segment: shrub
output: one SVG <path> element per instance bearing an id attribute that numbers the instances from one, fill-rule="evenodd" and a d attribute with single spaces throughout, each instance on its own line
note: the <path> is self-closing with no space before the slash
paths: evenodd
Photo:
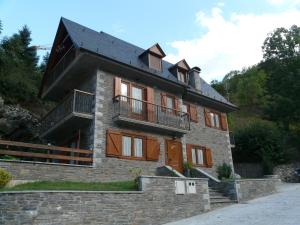
<path id="1" fill-rule="evenodd" d="M 218 177 L 220 180 L 224 179 L 228 179 L 230 178 L 232 173 L 232 169 L 230 165 L 229 165 L 224 162 L 223 164 L 218 166 L 217 169 Z"/>
<path id="2" fill-rule="evenodd" d="M 7 185 L 8 183 L 12 178 L 11 174 L 6 171 L 6 170 L 0 168 L 0 188 L 1 188 Z"/>

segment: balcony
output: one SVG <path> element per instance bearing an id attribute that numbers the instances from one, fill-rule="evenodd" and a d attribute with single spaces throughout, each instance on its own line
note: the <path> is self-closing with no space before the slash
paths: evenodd
<path id="1" fill-rule="evenodd" d="M 93 114 L 94 94 L 78 90 L 74 90 L 64 99 L 51 111 L 45 116 L 41 123 L 41 137 L 46 138 L 56 138 L 61 137 L 70 133 L 87 125 L 93 118 Z"/>
<path id="2" fill-rule="evenodd" d="M 116 96 L 113 100 L 113 120 L 119 124 L 123 124 L 127 126 L 137 127 L 154 131 L 157 131 L 174 135 L 182 135 L 186 133 L 190 130 L 190 123 L 188 114 L 183 112 L 161 106 L 144 101 L 135 99 L 125 96 Z"/>

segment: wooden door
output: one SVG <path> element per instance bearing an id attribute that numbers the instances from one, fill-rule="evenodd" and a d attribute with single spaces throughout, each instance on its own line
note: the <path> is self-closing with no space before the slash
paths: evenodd
<path id="1" fill-rule="evenodd" d="M 182 144 L 180 141 L 172 140 L 166 140 L 166 164 L 170 166 L 176 170 L 181 173 L 183 173 L 183 165 L 182 148 Z"/>

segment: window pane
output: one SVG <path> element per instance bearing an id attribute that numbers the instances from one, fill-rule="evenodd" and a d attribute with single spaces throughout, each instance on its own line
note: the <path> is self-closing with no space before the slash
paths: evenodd
<path id="1" fill-rule="evenodd" d="M 131 137 L 123 136 L 122 137 L 122 152 L 123 156 L 131 156 Z"/>
<path id="2" fill-rule="evenodd" d="M 173 109 L 173 98 L 169 97 L 167 97 L 167 108 L 169 108 Z"/>
<path id="3" fill-rule="evenodd" d="M 135 98 L 132 101 L 132 107 L 133 112 L 138 113 L 142 113 L 142 101 L 138 101 L 141 100 L 143 100 L 142 95 L 142 90 L 141 88 L 133 87 L 132 88 L 132 98 Z M 137 99 L 139 100 L 134 100 Z"/>
<path id="4" fill-rule="evenodd" d="M 212 127 L 216 127 L 215 126 L 214 114 L 212 113 L 210 113 L 211 125 Z"/>
<path id="5" fill-rule="evenodd" d="M 215 125 L 216 127 L 220 127 L 219 116 L 218 114 L 215 114 Z"/>
<path id="6" fill-rule="evenodd" d="M 204 164 L 203 159 L 203 153 L 202 149 L 198 149 L 197 152 L 197 158 L 198 164 Z"/>
<path id="7" fill-rule="evenodd" d="M 143 143 L 141 138 L 134 138 L 134 156 L 137 157 L 142 157 L 143 155 L 143 150 L 142 152 L 143 146 L 142 142 Z"/>
<path id="8" fill-rule="evenodd" d="M 121 83 L 121 95 L 126 96 L 128 96 L 128 85 L 124 83 Z M 123 97 L 121 97 L 122 102 L 123 101 L 127 101 L 127 98 Z"/>
<path id="9" fill-rule="evenodd" d="M 182 107 L 182 111 L 186 113 L 188 112 L 187 107 L 187 105 L 183 104 Z"/>
<path id="10" fill-rule="evenodd" d="M 192 148 L 192 162 L 193 164 L 197 164 L 196 157 L 196 149 Z"/>

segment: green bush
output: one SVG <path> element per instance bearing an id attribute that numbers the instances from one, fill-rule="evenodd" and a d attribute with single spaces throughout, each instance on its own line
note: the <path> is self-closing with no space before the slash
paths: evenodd
<path id="1" fill-rule="evenodd" d="M 233 152 L 233 158 L 235 162 L 262 163 L 264 170 L 264 174 L 272 174 L 273 168 L 277 165 L 288 161 L 288 148 L 283 146 L 284 135 L 279 131 L 278 127 L 274 124 L 269 123 L 265 122 L 255 122 L 246 127 L 239 130 L 235 132 L 235 138 L 236 146 Z"/>
<path id="2" fill-rule="evenodd" d="M 7 185 L 10 181 L 12 178 L 11 174 L 9 173 L 5 170 L 0 168 L 0 188 L 1 188 Z"/>
<path id="3" fill-rule="evenodd" d="M 223 179 L 227 179 L 231 178 L 232 173 L 232 169 L 230 165 L 229 165 L 224 162 L 222 165 L 220 165 L 217 167 L 218 179 L 222 180 Z"/>

